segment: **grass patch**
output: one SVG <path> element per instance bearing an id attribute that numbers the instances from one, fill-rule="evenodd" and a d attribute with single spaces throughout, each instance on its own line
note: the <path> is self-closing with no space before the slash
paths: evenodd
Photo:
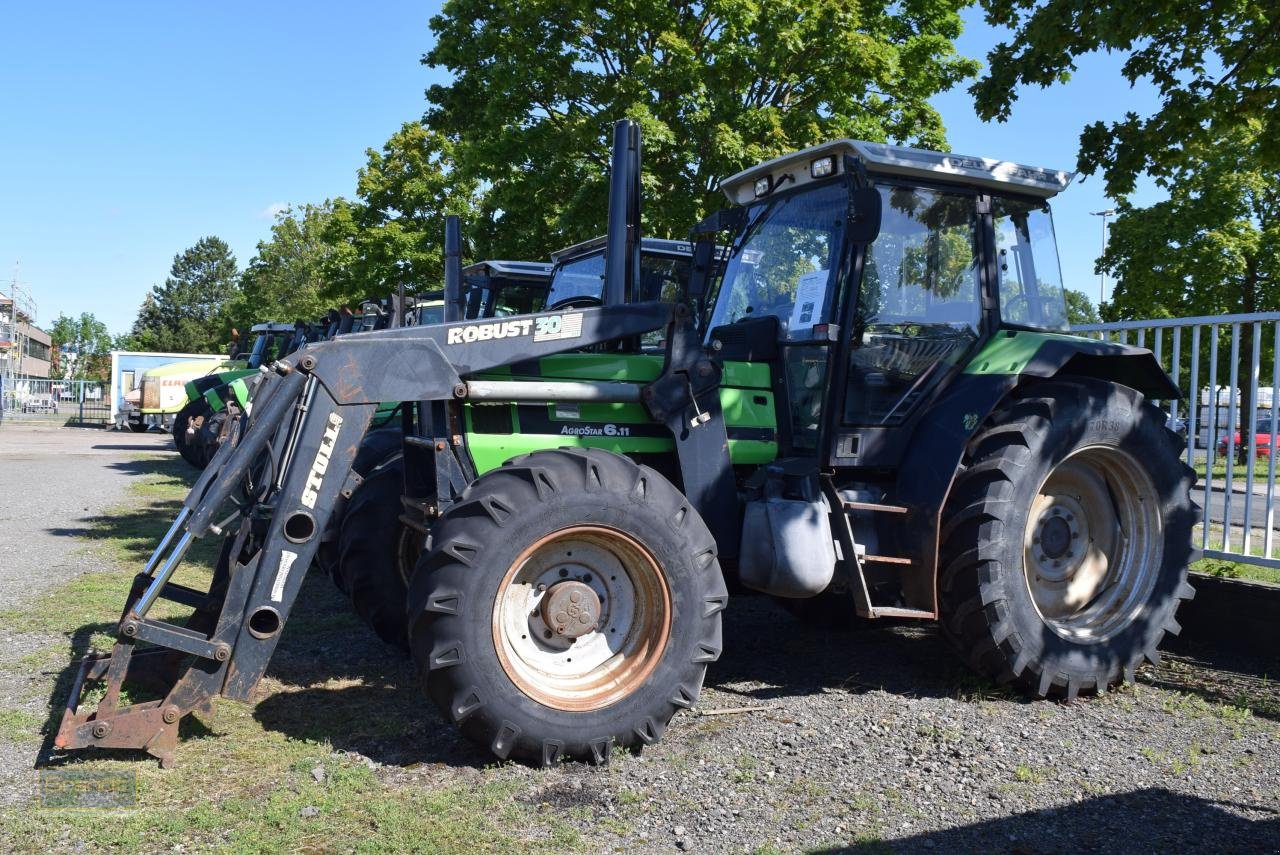
<path id="1" fill-rule="evenodd" d="M 595 822 L 587 810 L 571 813 L 539 810 L 520 796 L 540 790 L 548 774 L 509 765 L 481 767 L 481 752 L 471 751 L 427 703 L 408 660 L 384 646 L 350 614 L 350 606 L 326 579 L 313 572 L 304 585 L 267 674 L 250 705 L 215 698 L 212 715 L 184 719 L 174 769 L 162 770 L 141 752 L 116 753 L 76 752 L 68 762 L 81 769 L 126 771 L 138 776 L 138 806 L 126 811 L 53 811 L 26 804 L 0 809 L 0 851 L 22 853 L 77 850 L 261 852 L 302 851 L 540 852 L 582 848 L 582 829 Z M 130 582 L 172 520 L 196 473 L 177 459 L 151 457 L 123 464 L 133 476 L 127 506 L 114 509 L 80 533 L 88 550 L 107 559 L 113 569 L 84 574 L 32 602 L 0 613 L 14 633 L 60 635 L 71 640 L 72 654 L 109 646 Z M 192 550 L 175 580 L 193 587 L 206 586 L 220 544 L 212 539 Z M 45 715 L 20 710 L 0 710 L 0 738 L 32 745 Z M 66 643 L 29 653 L 6 667 L 64 665 Z M 178 619 L 188 610 L 160 601 L 152 615 Z M 55 722 L 64 698 L 51 692 L 49 722 Z M 592 787 L 613 787 L 604 773 Z"/>
<path id="2" fill-rule="evenodd" d="M 1266 457 L 1259 455 L 1255 460 L 1254 474 L 1255 484 L 1259 482 L 1267 483 L 1269 463 Z M 1233 486 L 1243 487 L 1248 474 L 1248 464 L 1238 462 L 1233 464 L 1232 470 Z M 1226 460 L 1220 455 L 1216 455 L 1212 472 L 1212 477 L 1219 479 L 1224 479 L 1226 475 Z M 1193 468 L 1201 482 L 1206 476 L 1206 459 L 1199 455 Z M 1280 480 L 1280 460 L 1277 460 L 1277 479 Z"/>
<path id="3" fill-rule="evenodd" d="M 42 716 L 23 709 L 0 709 L 0 741 L 19 742 L 29 740 L 32 734 L 38 730 L 44 720 Z"/>
<path id="4" fill-rule="evenodd" d="M 1218 577 L 1264 582 L 1274 584 L 1280 584 L 1280 569 L 1265 567 L 1249 564 L 1210 558 L 1194 562 L 1189 566 L 1191 571 Z"/>

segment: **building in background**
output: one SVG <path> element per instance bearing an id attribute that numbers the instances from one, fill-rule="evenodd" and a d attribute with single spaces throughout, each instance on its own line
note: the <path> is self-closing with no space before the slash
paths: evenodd
<path id="1" fill-rule="evenodd" d="M 45 379 L 49 377 L 53 355 L 51 338 L 49 334 L 35 326 L 35 306 L 25 291 L 15 284 L 12 296 L 0 295 L 0 376 L 11 382 L 26 379 Z"/>

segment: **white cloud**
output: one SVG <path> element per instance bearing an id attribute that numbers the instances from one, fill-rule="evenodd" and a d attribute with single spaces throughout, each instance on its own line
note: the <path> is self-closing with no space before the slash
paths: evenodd
<path id="1" fill-rule="evenodd" d="M 269 219 L 274 220 L 278 215 L 290 209 L 289 203 L 280 202 L 276 202 L 269 205 L 258 213 L 258 217 L 264 219 Z"/>

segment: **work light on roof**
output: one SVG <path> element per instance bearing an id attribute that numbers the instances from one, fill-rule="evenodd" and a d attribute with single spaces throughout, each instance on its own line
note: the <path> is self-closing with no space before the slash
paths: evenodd
<path id="1" fill-rule="evenodd" d="M 836 168 L 834 155 L 814 159 L 810 164 L 810 174 L 813 179 L 818 179 L 827 177 L 835 174 Z"/>
<path id="2" fill-rule="evenodd" d="M 771 176 L 766 175 L 754 181 L 754 192 L 757 197 L 765 196 L 770 192 L 772 181 Z"/>

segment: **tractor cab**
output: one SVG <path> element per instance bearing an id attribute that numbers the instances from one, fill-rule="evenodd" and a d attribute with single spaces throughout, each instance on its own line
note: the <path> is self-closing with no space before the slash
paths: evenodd
<path id="1" fill-rule="evenodd" d="M 554 265 L 543 262 L 497 260 L 487 260 L 468 265 L 461 270 L 466 303 L 465 318 L 503 317 L 533 313 L 541 310 L 545 304 Z"/>
<path id="2" fill-rule="evenodd" d="M 607 237 L 601 236 L 569 247 L 552 254 L 554 268 L 545 306 L 550 310 L 561 308 L 578 308 L 603 305 L 606 270 Z M 640 277 L 629 300 L 635 302 L 659 300 L 670 302 L 677 300 L 689 281 L 692 264 L 693 245 L 688 241 L 645 237 L 641 239 L 640 258 Z"/>
<path id="3" fill-rule="evenodd" d="M 778 381 L 787 391 L 779 417 L 784 454 L 819 454 L 835 465 L 896 466 L 903 447 L 903 430 L 935 388 L 961 370 L 998 330 L 1067 331 L 1065 302 L 1048 200 L 1070 183 L 1071 174 L 1005 162 L 843 139 L 762 164 L 722 181 L 724 193 L 742 208 L 742 224 L 734 240 L 714 304 L 708 341 L 729 359 L 733 345 L 776 345 Z"/>
<path id="4" fill-rule="evenodd" d="M 240 357 L 246 360 L 248 369 L 256 369 L 262 365 L 267 364 L 291 352 L 291 346 L 295 333 L 295 325 L 279 323 L 262 323 L 252 326 L 251 331 L 255 336 L 251 351 Z"/>

